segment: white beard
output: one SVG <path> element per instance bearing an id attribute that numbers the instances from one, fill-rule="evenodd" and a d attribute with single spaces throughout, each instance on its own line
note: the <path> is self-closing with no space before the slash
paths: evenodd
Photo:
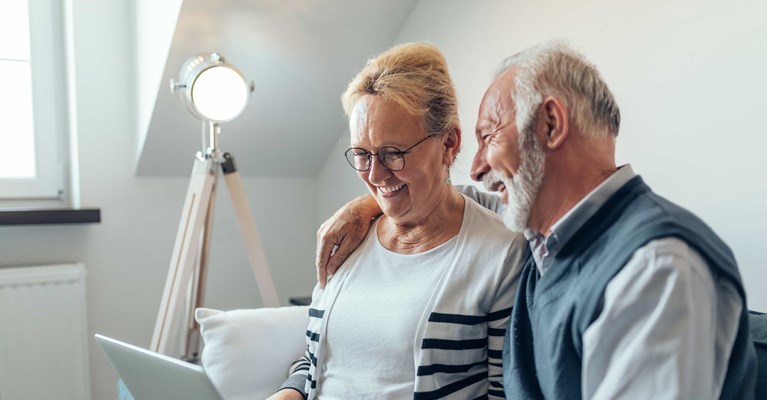
<path id="1" fill-rule="evenodd" d="M 502 215 L 504 223 L 508 229 L 519 233 L 527 228 L 533 203 L 536 198 L 543 178 L 545 161 L 545 153 L 532 135 L 526 135 L 527 132 L 521 132 L 521 136 L 519 146 L 521 162 L 517 172 L 513 178 L 492 169 L 483 179 L 483 183 L 486 189 L 490 190 L 497 183 L 503 183 L 506 187 L 506 191 L 508 198 L 508 203 Z"/>

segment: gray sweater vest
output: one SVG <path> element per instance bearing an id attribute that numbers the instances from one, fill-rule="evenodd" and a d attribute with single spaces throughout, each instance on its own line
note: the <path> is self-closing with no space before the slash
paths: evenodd
<path id="1" fill-rule="evenodd" d="M 702 255 L 715 277 L 731 280 L 738 289 L 744 304 L 739 327 L 721 394 L 721 399 L 753 399 L 755 384 L 755 354 L 749 331 L 745 294 L 734 257 L 727 245 L 704 223 L 691 213 L 658 196 L 637 176 L 620 188 L 579 230 L 563 247 L 555 257 L 546 275 L 540 277 L 532 256 L 528 257 L 521 276 L 504 348 L 504 379 L 507 399 L 581 399 L 582 336 L 600 314 L 603 295 L 609 282 L 625 265 L 636 250 L 654 239 L 678 237 Z"/>

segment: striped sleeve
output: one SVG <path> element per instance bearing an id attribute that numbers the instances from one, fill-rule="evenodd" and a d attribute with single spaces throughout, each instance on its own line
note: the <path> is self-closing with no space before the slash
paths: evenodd
<path id="1" fill-rule="evenodd" d="M 488 363 L 488 335 L 478 337 L 472 335 L 484 331 L 488 323 L 488 315 L 470 315 L 432 312 L 428 320 L 432 327 L 431 333 L 443 338 L 423 338 L 420 350 L 426 354 L 425 359 L 430 362 L 418 367 L 417 374 L 418 378 L 431 377 L 428 379 L 421 379 L 416 384 L 415 400 L 432 400 L 446 398 L 487 398 L 489 388 Z M 444 338 L 444 334 L 452 335 L 452 338 Z"/>
<path id="2" fill-rule="evenodd" d="M 312 356 L 309 349 L 310 332 L 307 329 L 307 347 L 303 356 L 292 363 L 288 371 L 289 375 L 287 379 L 282 384 L 278 391 L 285 389 L 293 389 L 301 393 L 306 399 L 307 395 L 305 388 L 310 369 Z"/>
<path id="3" fill-rule="evenodd" d="M 303 394 L 305 399 L 307 396 L 307 386 L 314 388 L 316 384 L 311 375 L 314 366 L 316 366 L 316 358 L 312 351 L 317 348 L 317 344 L 319 340 L 320 333 L 317 331 L 320 325 L 319 323 L 310 323 L 306 331 L 306 349 L 303 356 L 291 364 L 288 372 L 289 376 L 283 383 L 279 390 L 288 389 L 293 389 Z M 315 304 L 314 301 L 307 312 L 311 320 L 322 320 L 324 311 L 314 308 Z"/>
<path id="4" fill-rule="evenodd" d="M 493 399 L 497 398 L 501 399 L 505 398 L 503 383 L 503 346 L 505 334 L 512 308 L 510 307 L 492 312 L 488 316 L 488 356 L 487 360 L 488 366 L 488 379 L 489 383 L 488 398 Z M 510 301 L 504 305 L 512 304 Z"/>

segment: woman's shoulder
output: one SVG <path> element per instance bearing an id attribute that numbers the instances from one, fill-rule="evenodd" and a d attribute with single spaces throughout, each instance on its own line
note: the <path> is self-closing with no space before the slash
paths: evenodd
<path id="1" fill-rule="evenodd" d="M 497 215 L 472 202 L 471 205 L 467 203 L 462 238 L 459 245 L 461 249 L 459 254 L 464 259 L 470 259 L 475 263 L 486 265 L 504 265 L 517 263 L 523 256 L 527 249 L 527 242 L 522 233 L 509 230 L 504 224 L 501 218 Z"/>
<path id="2" fill-rule="evenodd" d="M 312 305 L 323 305 L 327 298 L 332 298 L 340 288 L 343 282 L 348 276 L 350 272 L 354 269 L 362 254 L 368 251 L 371 245 L 371 241 L 375 239 L 375 221 L 371 226 L 365 238 L 359 246 L 351 252 L 339 267 L 334 274 L 328 276 L 326 285 L 323 289 L 318 282 L 313 289 L 312 300 Z"/>
<path id="3" fill-rule="evenodd" d="M 467 218 L 467 229 L 471 232 L 471 236 L 491 236 L 499 239 L 505 242 L 510 242 L 521 236 L 523 236 L 521 232 L 515 232 L 508 229 L 503 222 L 502 217 L 494 212 L 483 207 L 469 198 L 465 198 L 466 204 L 465 218 Z"/>

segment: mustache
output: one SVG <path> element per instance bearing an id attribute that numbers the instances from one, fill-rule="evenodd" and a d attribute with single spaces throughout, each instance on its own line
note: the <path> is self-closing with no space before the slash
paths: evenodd
<path id="1" fill-rule="evenodd" d="M 482 182 L 485 189 L 489 191 L 494 191 L 493 187 L 500 183 L 504 184 L 508 188 L 507 182 L 511 180 L 510 178 L 499 172 L 494 170 L 492 170 L 483 177 Z"/>

